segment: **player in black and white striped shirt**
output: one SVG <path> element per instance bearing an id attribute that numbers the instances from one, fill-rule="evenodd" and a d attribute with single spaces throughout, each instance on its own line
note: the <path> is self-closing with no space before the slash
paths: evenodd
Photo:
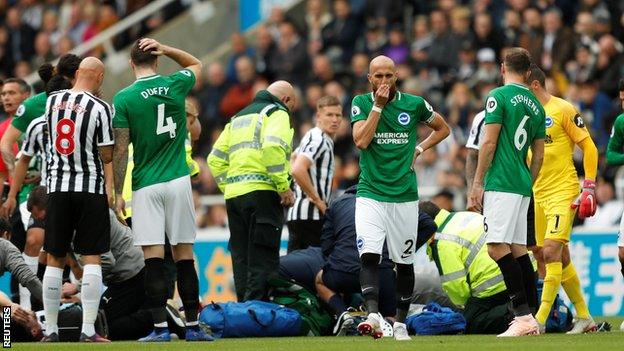
<path id="1" fill-rule="evenodd" d="M 292 166 L 292 174 L 295 181 L 295 204 L 289 209 L 287 217 L 289 232 L 288 252 L 313 246 L 320 246 L 320 238 L 323 221 L 323 217 L 330 199 L 334 172 L 334 149 L 333 138 L 339 127 L 342 120 L 342 108 L 339 100 L 331 95 L 320 98 L 317 104 L 317 126 L 308 131 L 304 136 L 299 146 L 295 151 L 295 156 Z"/>
<path id="2" fill-rule="evenodd" d="M 97 315 L 102 283 L 100 255 L 110 250 L 110 227 L 107 198 L 104 183 L 103 163 L 111 163 L 113 148 L 112 111 L 108 104 L 93 95 L 100 88 L 104 75 L 104 65 L 98 58 L 88 57 L 82 61 L 76 74 L 76 81 L 72 89 L 56 92 L 48 96 L 45 115 L 48 129 L 48 190 L 49 196 L 46 217 L 44 249 L 47 253 L 47 266 L 43 281 L 43 295 L 46 324 L 46 335 L 42 341 L 53 342 L 58 340 L 58 314 L 65 257 L 73 240 L 73 251 L 82 255 L 83 272 L 81 293 L 83 320 L 80 341 L 109 342 L 95 333 L 94 324 Z"/>

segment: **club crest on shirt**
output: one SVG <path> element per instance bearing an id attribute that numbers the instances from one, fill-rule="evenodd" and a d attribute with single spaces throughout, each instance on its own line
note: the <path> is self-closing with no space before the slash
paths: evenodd
<path id="1" fill-rule="evenodd" d="M 545 119 L 545 126 L 546 128 L 550 128 L 554 123 L 553 119 L 549 116 L 548 115 Z"/>
<path id="2" fill-rule="evenodd" d="M 19 117 L 23 115 L 25 111 L 25 106 L 22 104 L 20 104 L 15 114 L 15 117 Z"/>
<path id="3" fill-rule="evenodd" d="M 398 116 L 397 118 L 398 122 L 402 125 L 408 125 L 411 119 L 408 113 L 404 112 L 401 112 Z"/>
<path id="4" fill-rule="evenodd" d="M 356 244 L 358 249 L 358 250 L 362 250 L 362 249 L 364 246 L 364 239 L 361 237 L 360 236 L 357 240 Z"/>

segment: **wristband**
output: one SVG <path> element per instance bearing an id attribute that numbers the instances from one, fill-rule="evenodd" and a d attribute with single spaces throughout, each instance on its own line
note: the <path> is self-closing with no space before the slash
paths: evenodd
<path id="1" fill-rule="evenodd" d="M 372 107 L 372 111 L 374 111 L 380 113 L 382 112 L 382 108 L 379 107 L 375 105 Z"/>
<path id="2" fill-rule="evenodd" d="M 419 152 L 421 155 L 424 151 L 422 147 L 418 145 L 414 148 L 419 151 Z"/>

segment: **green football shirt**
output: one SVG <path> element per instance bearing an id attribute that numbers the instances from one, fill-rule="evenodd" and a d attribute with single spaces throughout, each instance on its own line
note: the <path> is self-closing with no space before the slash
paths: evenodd
<path id="1" fill-rule="evenodd" d="M 485 124 L 502 124 L 495 153 L 490 167 L 486 173 L 484 183 L 484 190 L 513 193 L 525 196 L 531 196 L 532 181 L 529 167 L 526 161 L 529 148 L 535 139 L 545 139 L 545 112 L 539 101 L 527 87 L 519 84 L 511 83 L 495 89 L 491 91 L 486 100 L 485 111 Z"/>
<path id="2" fill-rule="evenodd" d="M 47 95 L 44 91 L 27 99 L 19 106 L 13 119 L 10 123 L 22 133 L 17 143 L 21 144 L 30 123 L 35 119 L 45 114 Z M 26 202 L 31 190 L 38 184 L 24 184 L 20 190 L 18 197 L 18 202 L 21 203 Z M 33 167 L 29 167 L 29 170 L 41 170 L 41 164 L 40 162 Z M 32 159 L 35 160 L 38 156 Z"/>
<path id="3" fill-rule="evenodd" d="M 434 117 L 433 108 L 421 97 L 408 94 L 397 91 L 393 100 L 387 103 L 383 109 L 373 139 L 367 148 L 360 151 L 360 173 L 357 196 L 385 202 L 406 202 L 418 200 L 418 193 L 416 175 L 411 166 L 417 139 L 417 122 L 431 122 Z M 369 93 L 356 96 L 352 102 L 351 119 L 352 123 L 367 119 L 374 104 L 374 93 Z"/>
<path id="4" fill-rule="evenodd" d="M 47 96 L 45 92 L 42 92 L 27 99 L 19 106 L 17 110 L 14 118 L 11 123 L 14 127 L 23 133 L 25 133 L 32 120 L 41 116 L 45 113 L 46 104 Z"/>
<path id="5" fill-rule="evenodd" d="M 138 79 L 131 85 L 117 93 L 114 98 L 115 115 L 113 121 L 113 128 L 129 128 L 130 138 L 134 151 L 133 157 L 134 165 L 132 176 L 132 189 L 136 190 L 154 184 L 166 182 L 189 174 L 189 169 L 185 159 L 185 140 L 187 133 L 186 122 L 185 99 L 195 83 L 195 75 L 189 70 L 184 69 L 169 76 L 155 75 Z"/>
<path id="6" fill-rule="evenodd" d="M 610 137 L 607 148 L 606 155 L 607 165 L 620 165 L 624 164 L 624 114 L 620 114 L 616 119 L 614 123 L 612 128 Z"/>

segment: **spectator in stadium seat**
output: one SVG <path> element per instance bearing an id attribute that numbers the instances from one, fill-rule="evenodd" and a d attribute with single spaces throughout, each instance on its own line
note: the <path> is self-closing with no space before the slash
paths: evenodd
<path id="1" fill-rule="evenodd" d="M 41 30 L 44 33 L 48 35 L 51 46 L 53 51 L 56 45 L 62 34 L 58 27 L 58 16 L 55 10 L 46 10 L 43 15 Z"/>
<path id="2" fill-rule="evenodd" d="M 563 27 L 562 14 L 560 10 L 555 8 L 547 11 L 543 17 L 544 39 L 544 44 L 543 53 L 540 61 L 542 68 L 548 71 L 553 68 L 559 70 L 563 69 L 566 62 L 573 58 L 574 52 L 574 35 L 570 29 Z"/>
<path id="3" fill-rule="evenodd" d="M 386 34 L 383 29 L 375 23 L 368 23 L 365 30 L 364 36 L 358 40 L 356 47 L 357 52 L 362 52 L 368 57 L 372 57 L 377 56 L 381 54 L 383 49 L 387 42 L 387 38 Z"/>
<path id="4" fill-rule="evenodd" d="M 275 69 L 275 78 L 288 81 L 297 86 L 304 86 L 309 66 L 309 62 L 305 43 L 297 32 L 294 26 L 291 22 L 286 21 L 279 24 L 279 30 L 280 36 L 277 45 L 278 49 L 270 64 Z"/>
<path id="5" fill-rule="evenodd" d="M 321 49 L 323 44 L 322 41 L 322 29 L 332 20 L 332 16 L 325 8 L 325 2 L 321 0 L 308 0 L 306 4 L 305 23 L 306 28 L 305 33 L 307 33 L 308 51 L 311 54 L 317 54 Z"/>
<path id="6" fill-rule="evenodd" d="M 415 66 L 418 68 L 425 65 L 428 58 L 428 51 L 433 42 L 434 34 L 429 29 L 429 21 L 427 16 L 420 15 L 415 18 L 413 29 L 413 40 L 411 46 L 411 58 L 414 62 Z"/>
<path id="7" fill-rule="evenodd" d="M 592 80 L 585 81 L 579 82 L 579 96 L 580 100 L 579 105 L 579 112 L 588 119 L 588 124 L 592 133 L 591 133 L 597 146 L 602 149 L 606 146 L 610 130 L 604 121 L 612 109 L 612 104 L 610 98 L 603 92 L 599 90 L 598 83 Z"/>
<path id="8" fill-rule="evenodd" d="M 206 127 L 202 131 L 200 138 L 200 142 L 201 148 L 205 147 L 209 147 L 209 131 L 212 127 L 226 124 L 226 117 L 221 115 L 219 110 L 219 106 L 230 86 L 226 79 L 224 68 L 222 64 L 218 62 L 213 62 L 207 68 L 205 76 L 205 83 L 197 93 L 197 97 L 200 102 L 200 108 L 201 112 L 200 116 L 201 124 Z"/>
<path id="9" fill-rule="evenodd" d="M 500 76 L 500 69 L 497 63 L 496 58 L 496 54 L 494 50 L 490 48 L 481 48 L 477 53 L 477 57 L 478 65 L 476 73 L 472 76 L 468 82 L 469 85 L 474 87 L 482 83 L 496 83 Z"/>
<path id="10" fill-rule="evenodd" d="M 51 48 L 50 38 L 48 34 L 44 32 L 39 32 L 35 39 L 34 46 L 35 54 L 31 59 L 29 64 L 33 67 L 38 67 L 47 62 L 52 61 L 55 56 L 52 52 L 52 46 Z"/>
<path id="11" fill-rule="evenodd" d="M 388 43 L 383 50 L 383 54 L 391 58 L 398 65 L 405 63 L 409 57 L 410 51 L 409 47 L 406 42 L 405 36 L 401 25 L 394 25 L 389 33 L 389 38 Z"/>
<path id="12" fill-rule="evenodd" d="M 323 51 L 330 59 L 333 63 L 345 65 L 349 63 L 354 52 L 356 41 L 361 32 L 359 19 L 351 12 L 351 6 L 348 0 L 335 0 L 333 3 L 333 14 L 335 18 L 325 26 L 322 31 Z"/>
<path id="13" fill-rule="evenodd" d="M 354 322 L 351 315 L 346 312 L 347 308 L 341 294 L 347 295 L 361 293 L 361 288 L 359 279 L 360 269 L 360 262 L 356 240 L 355 212 L 357 184 L 346 190 L 344 194 L 334 201 L 327 211 L 322 231 L 321 244 L 323 255 L 326 261 L 322 269 L 316 276 L 316 290 L 320 298 L 329 305 L 338 320 L 334 331 L 336 335 L 343 326 L 352 325 Z M 394 264 L 389 258 L 387 249 L 385 244 L 379 268 L 379 310 L 383 316 L 394 316 L 396 312 L 395 277 Z M 436 230 L 436 226 L 431 217 L 424 213 L 419 213 L 418 230 L 418 236 L 415 246 L 414 251 L 426 243 Z"/>
<path id="14" fill-rule="evenodd" d="M 619 92 L 618 87 L 618 83 L 620 78 L 624 77 L 624 45 L 612 35 L 609 34 L 602 36 L 599 40 L 600 51 L 597 58 L 596 67 L 596 77 L 599 81 L 599 86 L 600 90 L 610 96 L 615 96 Z"/>
<path id="15" fill-rule="evenodd" d="M 244 108 L 248 104 L 252 101 L 254 94 L 253 86 L 256 78 L 255 66 L 249 56 L 242 56 L 237 59 L 235 63 L 237 83 L 233 84 L 227 91 L 221 100 L 219 112 L 227 121 L 237 112 Z"/>
<path id="16" fill-rule="evenodd" d="M 510 47 L 518 46 L 519 42 L 522 32 L 522 14 L 511 9 L 507 9 L 504 14 L 503 27 L 504 41 L 504 45 Z"/>
<path id="17" fill-rule="evenodd" d="M 369 19 L 377 23 L 383 28 L 393 24 L 400 23 L 403 19 L 404 13 L 406 6 L 410 1 L 402 0 L 369 1 L 363 0 L 349 0 L 350 3 L 353 8 L 353 12 L 357 14 L 357 8 L 356 3 L 366 3 L 366 7 L 365 9 Z"/>
<path id="18" fill-rule="evenodd" d="M 360 88 L 365 88 L 369 85 L 367 77 L 369 63 L 369 58 L 366 54 L 362 53 L 358 53 L 353 56 L 351 62 L 350 73 L 352 77 L 351 82 L 349 89 L 352 91 L 356 90 Z"/>
<path id="19" fill-rule="evenodd" d="M 59 40 L 56 47 L 56 51 L 58 55 L 63 56 L 69 53 L 74 47 L 75 43 L 71 38 L 67 36 L 62 36 Z"/>
<path id="20" fill-rule="evenodd" d="M 497 53 L 499 53 L 503 46 L 504 39 L 499 30 L 495 30 L 494 26 L 492 22 L 492 18 L 490 14 L 477 14 L 475 17 L 473 26 L 475 34 L 475 47 L 479 49 L 487 47 L 492 48 Z"/>
<path id="21" fill-rule="evenodd" d="M 455 67 L 457 51 L 453 51 L 453 45 L 454 38 L 448 27 L 448 20 L 444 12 L 438 10 L 434 10 L 430 14 L 429 18 L 430 22 L 431 30 L 433 34 L 433 44 L 428 48 L 427 57 L 428 57 L 427 62 L 429 66 L 435 68 L 440 72 L 444 73 L 450 68 Z"/>
<path id="22" fill-rule="evenodd" d="M 471 46 L 475 43 L 475 38 L 474 34 L 471 30 L 471 11 L 466 7 L 457 7 L 452 10 L 450 14 L 451 26 L 454 39 L 454 49 L 459 50 L 462 44 L 466 43 Z"/>
<path id="23" fill-rule="evenodd" d="M 596 25 L 595 20 L 593 16 L 590 12 L 582 11 L 577 14 L 575 23 L 574 27 L 577 46 L 579 43 L 587 46 L 591 48 L 592 52 L 597 54 L 599 50 L 595 35 L 595 29 Z"/>
<path id="24" fill-rule="evenodd" d="M 238 71 L 236 68 L 236 63 L 238 59 L 244 56 L 249 57 L 254 57 L 254 50 L 247 45 L 247 41 L 244 35 L 239 32 L 231 34 L 230 38 L 232 53 L 231 57 L 230 57 L 226 66 L 226 76 L 229 82 L 233 83 L 237 82 L 241 82 L 238 76 Z"/>
<path id="25" fill-rule="evenodd" d="M 525 24 L 523 32 L 520 39 L 520 46 L 527 48 L 533 58 L 537 60 L 540 58 L 543 50 L 543 32 L 541 15 L 538 9 L 533 7 L 529 7 L 522 12 L 524 25 Z"/>
<path id="26" fill-rule="evenodd" d="M 274 77 L 274 69 L 271 65 L 274 56 L 276 55 L 277 49 L 275 42 L 268 29 L 264 24 L 258 26 L 256 33 L 256 40 L 257 46 L 255 52 L 255 56 L 256 72 L 265 79 L 271 81 Z"/>
<path id="27" fill-rule="evenodd" d="M 6 24 L 9 34 L 9 40 L 6 47 L 7 53 L 13 63 L 23 60 L 29 60 L 34 53 L 34 45 L 35 31 L 29 25 L 22 23 L 20 10 L 16 7 L 10 7 L 6 13 Z"/>
<path id="28" fill-rule="evenodd" d="M 585 81 L 593 77 L 596 67 L 596 57 L 588 46 L 579 44 L 574 56 L 574 59 L 568 62 L 565 66 L 565 73 L 568 79 L 573 82 L 581 81 Z"/>

